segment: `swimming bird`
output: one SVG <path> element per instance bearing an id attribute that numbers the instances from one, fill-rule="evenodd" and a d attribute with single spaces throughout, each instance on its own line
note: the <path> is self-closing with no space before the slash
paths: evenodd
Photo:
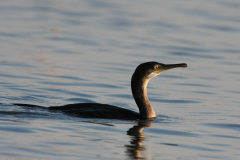
<path id="1" fill-rule="evenodd" d="M 166 64 L 155 62 L 147 62 L 139 65 L 136 69 L 132 76 L 131 83 L 132 94 L 139 109 L 139 113 L 126 109 L 106 104 L 92 103 L 81 103 L 71 104 L 60 106 L 44 107 L 44 108 L 52 111 L 57 110 L 69 114 L 76 116 L 88 118 L 93 118 L 116 119 L 154 119 L 156 116 L 155 112 L 149 101 L 147 94 L 147 85 L 150 79 L 158 75 L 164 71 L 174 68 L 181 67 L 185 68 L 187 65 L 186 63 L 174 64 Z M 43 107 L 34 105 L 22 104 L 15 104 L 15 105 L 31 107 Z"/>

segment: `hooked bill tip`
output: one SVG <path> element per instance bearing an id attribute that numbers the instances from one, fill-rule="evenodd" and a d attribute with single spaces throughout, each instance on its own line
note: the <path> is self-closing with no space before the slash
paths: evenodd
<path id="1" fill-rule="evenodd" d="M 184 68 L 188 67 L 188 66 L 185 62 L 183 65 Z"/>

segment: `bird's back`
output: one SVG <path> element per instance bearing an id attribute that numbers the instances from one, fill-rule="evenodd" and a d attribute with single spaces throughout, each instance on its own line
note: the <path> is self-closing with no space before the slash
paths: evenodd
<path id="1" fill-rule="evenodd" d="M 106 104 L 94 103 L 77 103 L 75 104 L 70 104 L 63 106 L 54 106 L 47 108 L 50 110 L 59 110 L 67 114 L 74 115 L 72 116 L 77 116 L 85 118 L 95 118 L 114 119 L 124 119 L 129 120 L 134 119 L 138 119 L 140 118 L 139 113 L 126 109 L 119 107 L 114 106 Z"/>

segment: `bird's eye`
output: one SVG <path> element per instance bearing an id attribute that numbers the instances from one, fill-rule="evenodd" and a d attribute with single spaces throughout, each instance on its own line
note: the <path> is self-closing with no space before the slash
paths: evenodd
<path id="1" fill-rule="evenodd" d="M 159 67 L 159 65 L 155 65 L 154 68 L 154 69 L 158 69 Z"/>

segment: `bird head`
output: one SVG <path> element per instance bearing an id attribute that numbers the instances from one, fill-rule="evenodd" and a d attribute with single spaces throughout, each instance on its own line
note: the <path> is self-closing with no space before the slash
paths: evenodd
<path id="1" fill-rule="evenodd" d="M 187 66 L 187 64 L 186 63 L 172 64 L 166 64 L 155 62 L 147 62 L 140 64 L 136 69 L 134 73 L 134 75 L 140 79 L 144 78 L 145 79 L 149 79 L 149 80 L 154 77 L 158 75 L 164 71 L 175 68 L 181 67 L 186 68 Z"/>

